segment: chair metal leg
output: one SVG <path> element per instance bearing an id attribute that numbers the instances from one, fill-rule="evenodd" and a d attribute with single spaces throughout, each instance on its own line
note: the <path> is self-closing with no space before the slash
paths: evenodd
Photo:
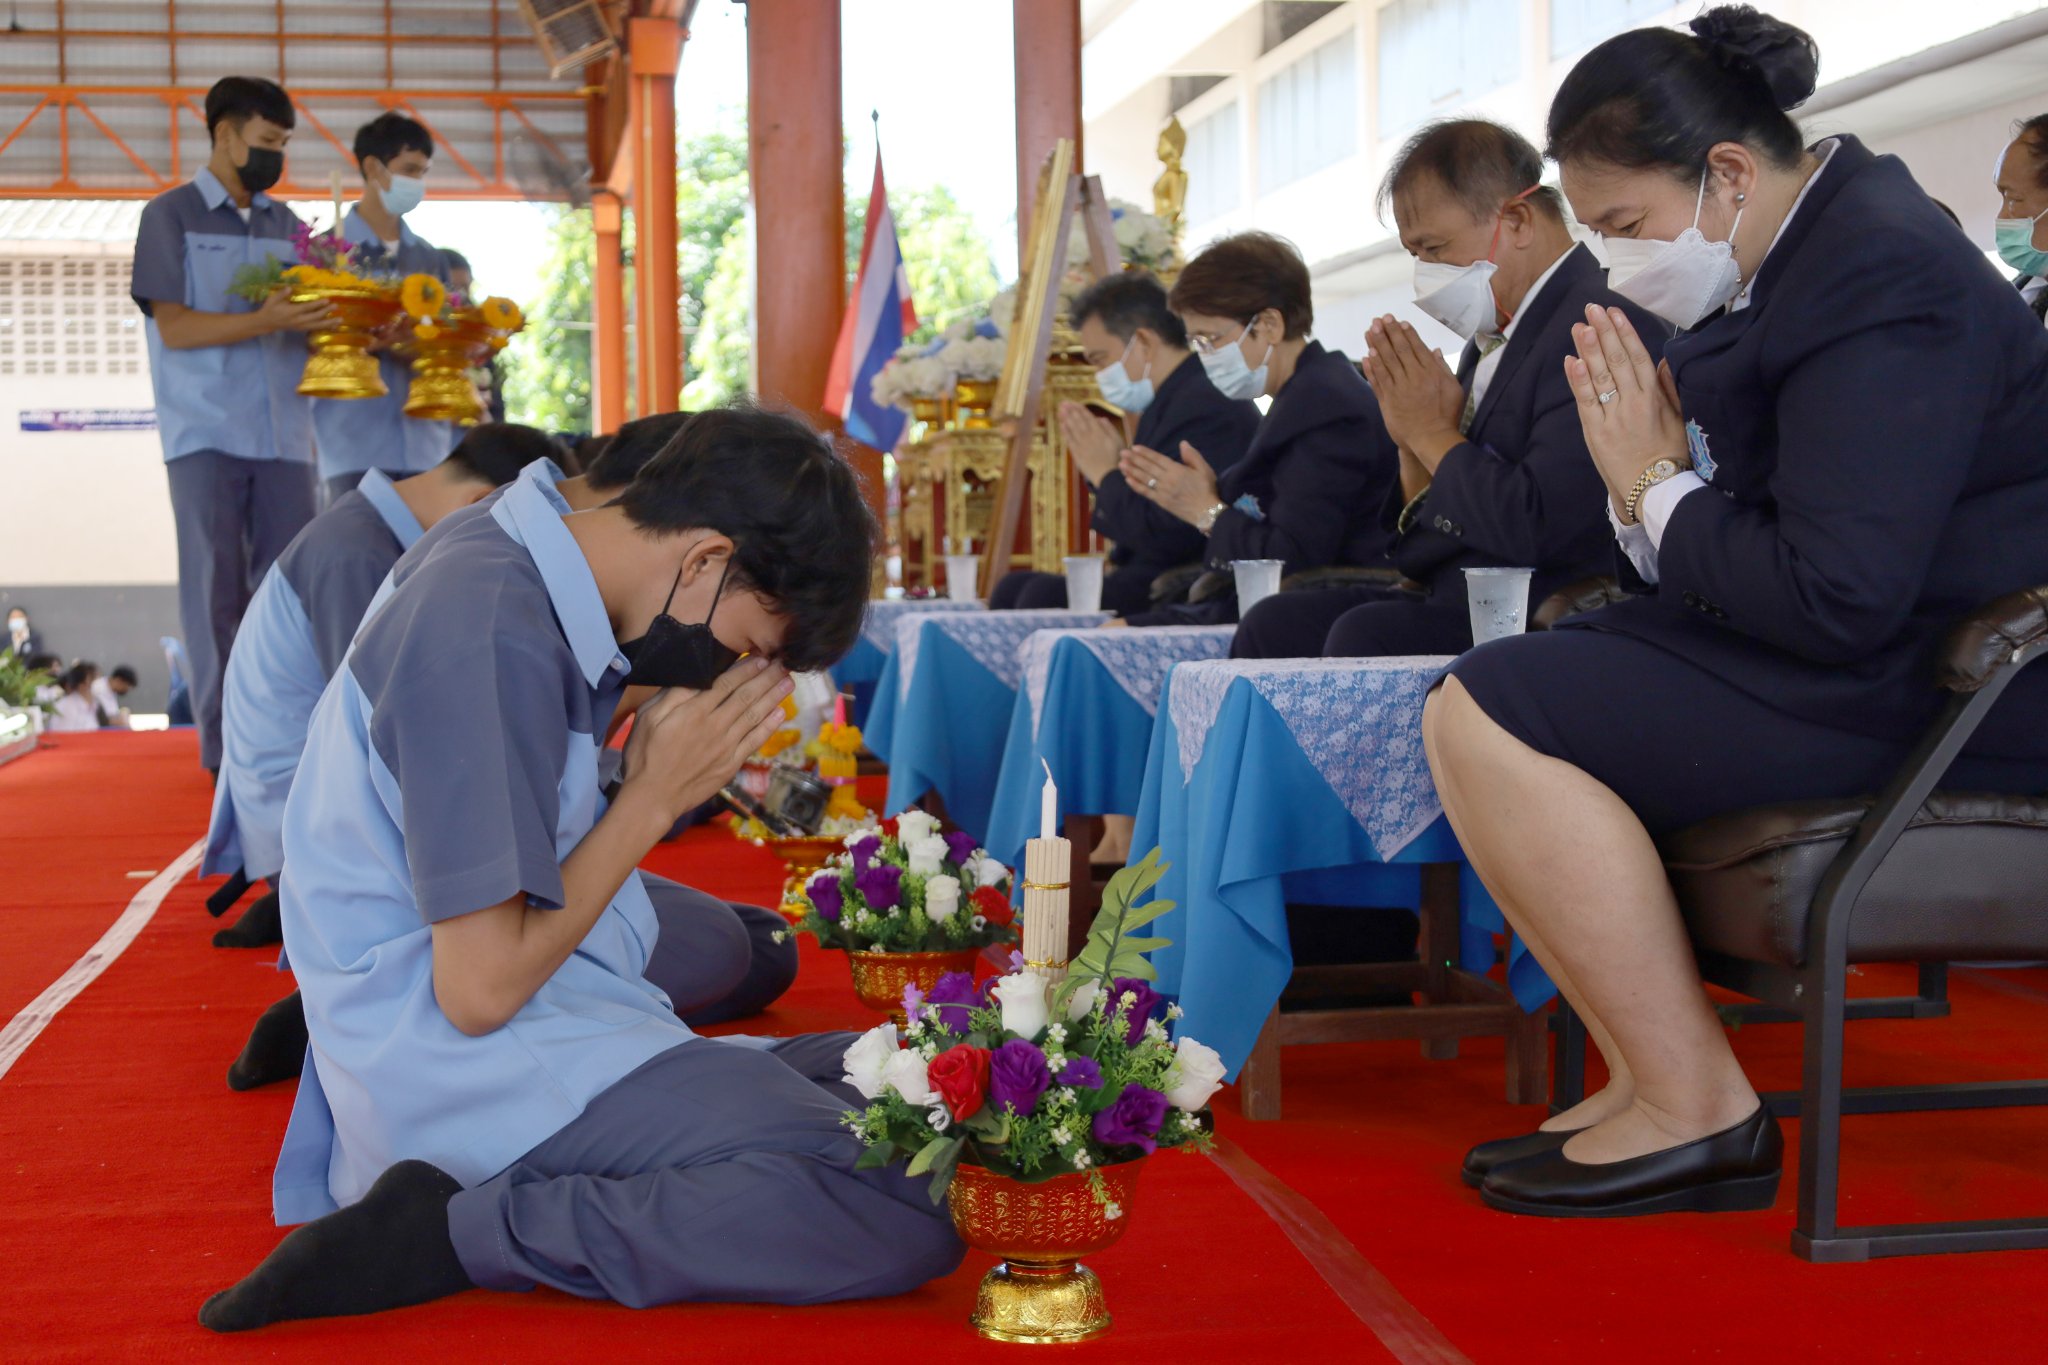
<path id="1" fill-rule="evenodd" d="M 1845 1028 L 1846 953 L 1818 955 L 1802 976 L 1807 1013 L 1805 1024 L 1800 1161 L 1796 1223 L 1792 1241 L 1795 1253 L 1808 1260 L 1861 1260 L 1868 1252 L 1836 1241 Z"/>

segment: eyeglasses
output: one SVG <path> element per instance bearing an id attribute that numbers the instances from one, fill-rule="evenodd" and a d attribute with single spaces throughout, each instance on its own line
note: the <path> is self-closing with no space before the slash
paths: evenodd
<path id="1" fill-rule="evenodd" d="M 1198 356 L 1210 355 L 1226 345 L 1233 344 L 1241 340 L 1248 334 L 1250 326 L 1256 321 L 1256 317 L 1243 323 L 1237 336 L 1226 339 L 1219 339 L 1197 334 L 1189 336 L 1190 349 Z"/>

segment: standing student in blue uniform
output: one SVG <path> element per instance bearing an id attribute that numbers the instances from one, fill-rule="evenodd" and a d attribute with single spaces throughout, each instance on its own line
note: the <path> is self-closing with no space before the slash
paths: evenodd
<path id="1" fill-rule="evenodd" d="M 1202 557 L 1211 569 L 1228 575 L 1231 560 L 1280 559 L 1287 574 L 1334 564 L 1373 566 L 1387 563 L 1378 509 L 1398 483 L 1398 455 L 1362 375 L 1346 357 L 1312 340 L 1313 309 L 1308 269 L 1294 246 L 1270 234 L 1247 231 L 1215 242 L 1188 263 L 1169 299 L 1213 385 L 1230 400 L 1273 399 L 1241 459 L 1219 475 L 1191 442 L 1164 452 L 1136 446 L 1122 454 L 1119 466 L 1128 490 L 1193 528 L 1205 538 Z M 1233 588 L 1207 600 L 1139 614 L 1129 624 L 1228 624 L 1238 619 Z"/>
<path id="2" fill-rule="evenodd" d="M 436 468 L 393 482 L 378 470 L 307 525 L 279 557 L 246 613 L 227 667 L 222 706 L 223 751 L 201 876 L 239 873 L 246 881 L 275 880 L 283 867 L 281 836 L 284 803 L 296 771 L 313 707 L 342 660 L 377 588 L 403 552 L 445 516 L 486 496 L 552 447 L 549 437 L 530 427 L 493 424 L 477 427 Z M 213 940 L 218 947 L 257 947 L 278 941 L 278 909 L 274 890 Z"/>
<path id="3" fill-rule="evenodd" d="M 342 219 L 342 237 L 364 250 L 366 269 L 380 274 L 427 275 L 446 284 L 449 275 L 443 254 L 404 223 L 404 216 L 422 202 L 435 148 L 430 133 L 415 120 L 392 110 L 358 128 L 352 146 L 363 185 L 363 195 Z M 386 348 L 379 353 L 379 373 L 387 391 L 382 398 L 313 400 L 313 418 L 319 453 L 319 473 L 330 501 L 354 487 L 368 469 L 379 469 L 394 481 L 435 467 L 455 443 L 450 423 L 409 418 L 404 414 L 411 378 L 410 365 Z"/>
<path id="4" fill-rule="evenodd" d="M 293 304 L 281 288 L 256 305 L 227 292 L 238 270 L 272 258 L 291 261 L 297 219 L 286 206 L 263 193 L 280 180 L 295 117 L 289 95 L 267 79 L 227 77 L 213 85 L 204 103 L 212 157 L 191 181 L 150 201 L 139 220 L 131 294 L 144 315 L 154 398 L 178 541 L 180 614 L 203 767 L 219 768 L 221 679 L 236 627 L 269 565 L 314 514 L 313 441 L 308 400 L 296 392 L 306 356 L 302 336 L 328 315 L 324 303 Z"/>
<path id="5" fill-rule="evenodd" d="M 1769 1207 L 1780 1177 L 1782 1137 L 1742 1071 L 1703 989 L 1654 838 L 1717 814 L 1767 804 L 1870 794 L 1892 777 L 1940 706 L 1933 661 L 1956 616 L 2002 595 L 2048 581 L 2048 336 L 2011 288 L 1917 186 L 1903 164 L 1843 135 L 1806 149 L 1788 113 L 1814 90 L 1819 55 L 1807 34 L 1745 6 L 1721 6 L 1678 30 L 1635 30 L 1596 47 L 1564 80 L 1548 117 L 1548 140 L 1576 215 L 1607 239 L 1613 288 L 1678 327 L 1662 375 L 1621 311 L 1589 309 L 1566 367 L 1638 597 L 1465 654 L 1427 705 L 1423 732 L 1444 805 L 1460 842 L 1513 925 L 1587 1023 L 1610 1067 L 1609 1085 L 1535 1134 L 1474 1148 L 1465 1170 L 1493 1207 L 1558 1217 Z M 1946 777 L 1959 789 L 2016 794 L 2048 790 L 2048 675 L 2021 677 Z"/>
<path id="6" fill-rule="evenodd" d="M 1609 571 L 1613 551 L 1599 475 L 1592 463 L 1562 364 L 1587 305 L 1631 307 L 1606 288 L 1605 272 L 1587 248 L 1573 244 L 1556 191 L 1541 186 L 1541 154 L 1521 136 L 1495 123 L 1477 119 L 1442 122 L 1419 131 L 1399 153 L 1379 191 L 1415 264 L 1417 306 L 1467 341 L 1455 375 L 1408 325 L 1386 316 L 1371 325 L 1366 369 L 1389 433 L 1401 450 L 1401 483 L 1381 509 L 1396 568 L 1421 591 L 1374 585 L 1275 594 L 1246 616 L 1232 643 L 1234 658 L 1460 654 L 1472 644 L 1464 570 L 1473 566 L 1533 567 L 1532 602 L 1573 580 Z M 1631 317 L 1655 354 L 1666 328 L 1637 308 Z"/>
<path id="7" fill-rule="evenodd" d="M 857 1167 L 863 1148 L 842 1123 L 841 1055 L 852 1035 L 726 1040 L 696 1038 L 643 976 L 656 924 L 634 867 L 678 813 L 716 791 L 779 724 L 790 668 L 829 664 L 855 640 L 870 581 L 876 531 L 853 470 L 802 421 L 753 410 L 702 413 L 612 506 L 564 515 L 532 481 L 514 481 L 490 512 L 453 531 L 368 623 L 318 709 L 286 820 L 285 936 L 304 993 L 313 1046 L 274 1178 L 279 1221 L 313 1220 L 199 1314 L 216 1331 L 404 1306 L 478 1286 L 522 1290 L 538 1284 L 635 1305 L 691 1300 L 801 1303 L 902 1292 L 954 1268 L 963 1248 L 917 1178 Z M 669 689 L 640 713 L 616 800 L 598 795 L 593 742 L 630 679 Z"/>
<path id="8" fill-rule="evenodd" d="M 2000 158 L 1994 185 L 2001 199 L 1995 232 L 1997 249 L 2004 262 L 2018 272 L 2017 285 L 2036 317 L 2048 324 L 2048 113 L 2022 121 Z"/>
<path id="9" fill-rule="evenodd" d="M 1194 447 L 1219 474 L 1233 467 L 1246 450 L 1261 415 L 1251 402 L 1223 397 L 1188 349 L 1186 329 L 1169 307 L 1167 289 L 1147 272 L 1127 272 L 1096 281 L 1075 298 L 1071 310 L 1082 351 L 1106 400 L 1139 420 L 1133 438 L 1127 442 L 1122 426 L 1072 401 L 1060 405 L 1060 430 L 1075 467 L 1093 491 L 1092 527 L 1112 543 L 1100 601 L 1105 609 L 1127 617 L 1150 609 L 1152 583 L 1161 573 L 1201 559 L 1205 538 L 1193 526 L 1130 490 L 1117 462 L 1129 445 L 1177 453 L 1184 442 Z M 1067 606 L 1064 576 L 1021 571 L 1005 577 L 991 593 L 991 608 L 1045 609 Z"/>

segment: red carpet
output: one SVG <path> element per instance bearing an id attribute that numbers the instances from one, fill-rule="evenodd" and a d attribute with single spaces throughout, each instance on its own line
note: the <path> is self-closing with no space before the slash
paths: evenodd
<path id="1" fill-rule="evenodd" d="M 1327 1361 L 2006 1360 L 2042 1359 L 2048 1309 L 2038 1291 L 2048 1253 L 2013 1253 L 1814 1268 L 1788 1252 L 1792 1178 L 1772 1213 L 1577 1223 L 1511 1218 L 1485 1211 L 1455 1177 L 1463 1146 L 1528 1123 L 1501 1103 L 1499 1045 L 1470 1044 L 1457 1062 L 1424 1063 L 1411 1043 L 1292 1050 L 1287 1057 L 1287 1121 L 1254 1126 L 1225 1110 L 1218 1160 L 1167 1156 L 1149 1166 L 1128 1240 L 1096 1261 L 1118 1320 L 1114 1333 L 1079 1356 L 1191 1362 Z M 258 1260 L 278 1238 L 267 1217 L 268 1172 L 291 1105 L 289 1087 L 235 1096 L 221 1078 L 255 1014 L 286 988 L 260 953 L 213 950 L 199 884 L 179 884 L 127 952 L 60 1014 L 0 1081 L 0 1239 L 11 1281 L 0 1309 L 0 1360 L 385 1359 L 814 1361 L 823 1358 L 1015 1359 L 1020 1351 L 978 1341 L 963 1325 L 984 1261 L 903 1299 L 819 1309 L 680 1307 L 639 1313 L 553 1294 L 473 1294 L 399 1313 L 215 1338 L 193 1322 L 198 1303 Z M 209 794 L 188 734 L 78 737 L 0 770 L 0 821 L 10 849 L 0 887 L 0 1024 L 91 947 L 144 883 L 125 874 L 164 868 L 203 830 Z M 2048 1209 L 2048 1113 L 2019 1112 L 1852 1119 L 1845 1176 L 1851 1218 L 2016 1215 Z M 1957 975 L 1955 1019 L 1854 1025 L 1852 1080 L 2047 1074 L 2048 974 Z M 649 865 L 729 897 L 769 900 L 780 878 L 773 860 L 711 829 L 657 852 Z M 779 1033 L 866 1025 L 836 955 L 810 954 L 796 990 L 753 1029 Z M 1738 1034 L 1738 1048 L 1765 1084 L 1787 1084 L 1798 1067 L 1792 1030 L 1758 1025 Z"/>

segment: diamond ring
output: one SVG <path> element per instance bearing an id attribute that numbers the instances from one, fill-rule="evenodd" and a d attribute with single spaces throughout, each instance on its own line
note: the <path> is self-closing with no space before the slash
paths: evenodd
<path id="1" fill-rule="evenodd" d="M 1618 389 L 1610 389 L 1597 395 L 1598 402 L 1604 405 L 1608 404 L 1615 400 L 1618 396 Z"/>
<path id="2" fill-rule="evenodd" d="M 1147 480 L 1147 488 L 1155 490 L 1158 486 L 1158 479 L 1154 477 Z"/>

